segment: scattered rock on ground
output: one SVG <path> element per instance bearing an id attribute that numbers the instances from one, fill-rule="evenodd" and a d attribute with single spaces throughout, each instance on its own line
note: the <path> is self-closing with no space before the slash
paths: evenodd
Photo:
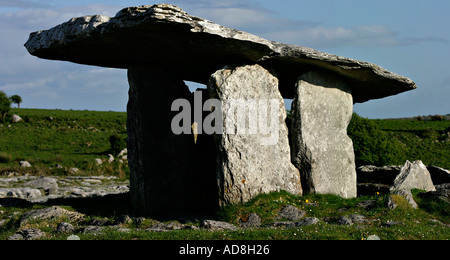
<path id="1" fill-rule="evenodd" d="M 38 220 L 36 219 L 43 220 L 49 220 L 56 219 L 64 217 L 68 219 L 72 222 L 76 222 L 80 221 L 84 219 L 85 215 L 78 212 L 70 211 L 57 206 L 53 206 L 53 207 L 41 209 L 34 210 L 24 213 L 20 219 L 19 220 L 19 225 L 21 226 L 31 221 Z"/>
<path id="2" fill-rule="evenodd" d="M 62 222 L 58 224 L 56 231 L 59 233 L 70 233 L 74 232 L 75 229 L 73 225 L 69 223 L 63 222 Z"/>
<path id="3" fill-rule="evenodd" d="M 237 227 L 229 223 L 220 221 L 210 220 L 204 220 L 201 225 L 202 227 L 212 231 L 216 231 L 233 230 L 237 230 Z"/>
<path id="4" fill-rule="evenodd" d="M 250 213 L 247 217 L 247 218 L 243 220 L 241 217 L 240 224 L 244 227 L 259 227 L 261 224 L 261 219 L 259 215 L 255 213 Z"/>
<path id="5" fill-rule="evenodd" d="M 35 228 L 31 229 L 26 229 L 18 231 L 18 232 L 11 236 L 6 239 L 9 240 L 34 240 L 39 239 L 45 236 L 46 235 L 45 232 L 42 231 L 38 229 L 33 229 Z"/>
<path id="6" fill-rule="evenodd" d="M 278 213 L 277 219 L 285 219 L 291 221 L 296 221 L 300 219 L 305 216 L 306 212 L 299 209 L 291 205 L 285 205 L 287 206 L 283 206 Z"/>
<path id="7" fill-rule="evenodd" d="M 12 117 L 12 123 L 17 123 L 23 120 L 22 119 L 19 115 L 14 114 Z"/>
<path id="8" fill-rule="evenodd" d="M 146 231 L 157 232 L 164 232 L 182 229 L 184 228 L 184 225 L 181 224 L 177 222 L 171 222 L 167 223 L 157 223 L 153 225 L 146 229 Z"/>
<path id="9" fill-rule="evenodd" d="M 19 163 L 20 167 L 29 168 L 27 167 L 32 167 L 30 163 L 27 161 L 20 161 Z"/>

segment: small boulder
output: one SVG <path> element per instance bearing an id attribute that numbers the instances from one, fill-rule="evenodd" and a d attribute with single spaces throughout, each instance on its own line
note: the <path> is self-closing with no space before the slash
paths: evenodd
<path id="1" fill-rule="evenodd" d="M 32 166 L 31 165 L 28 161 L 27 161 L 21 161 L 19 162 L 20 166 L 21 167 L 27 168 Z"/>
<path id="2" fill-rule="evenodd" d="M 278 213 L 278 215 L 277 219 L 285 219 L 291 221 L 296 221 L 300 219 L 305 216 L 306 212 L 299 209 L 291 205 L 285 205 L 287 206 L 283 206 Z"/>
<path id="3" fill-rule="evenodd" d="M 397 190 L 404 190 L 419 189 L 427 191 L 434 191 L 436 190 L 431 178 L 430 174 L 425 165 L 419 160 L 412 162 L 406 161 L 405 165 L 401 168 L 400 172 L 395 179 L 393 184 L 391 188 L 390 187 L 391 192 Z"/>
<path id="4" fill-rule="evenodd" d="M 237 230 L 237 227 L 229 223 L 225 222 L 210 220 L 204 220 L 202 223 L 202 227 L 212 231 L 216 231 L 233 230 Z"/>
<path id="5" fill-rule="evenodd" d="M 17 123 L 23 120 L 20 116 L 15 114 L 15 115 L 12 116 L 12 123 Z"/>
<path id="6" fill-rule="evenodd" d="M 96 160 L 95 158 L 95 161 L 97 164 L 98 165 L 104 164 L 103 163 L 102 159 L 97 158 Z"/>
<path id="7" fill-rule="evenodd" d="M 58 224 L 56 231 L 59 233 L 70 233 L 74 232 L 75 229 L 73 225 L 69 223 L 63 222 L 62 222 Z"/>

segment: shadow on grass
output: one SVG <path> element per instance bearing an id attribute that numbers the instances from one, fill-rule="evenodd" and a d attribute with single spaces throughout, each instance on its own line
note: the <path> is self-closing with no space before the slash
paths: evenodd
<path id="1" fill-rule="evenodd" d="M 89 216 L 106 217 L 120 216 L 121 215 L 130 214 L 130 200 L 129 193 L 122 194 L 114 194 L 110 195 L 93 197 L 85 198 L 66 198 L 50 199 L 46 202 L 39 205 L 52 206 L 68 206 L 79 212 Z"/>

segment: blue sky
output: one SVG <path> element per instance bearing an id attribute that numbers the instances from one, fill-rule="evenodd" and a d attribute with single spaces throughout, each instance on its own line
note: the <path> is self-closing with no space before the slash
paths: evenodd
<path id="1" fill-rule="evenodd" d="M 190 14 L 204 18 L 226 26 L 252 33 L 271 40 L 310 47 L 322 51 L 342 56 L 374 63 L 396 73 L 410 78 L 416 82 L 418 89 L 391 97 L 355 105 L 353 110 L 362 116 L 372 118 L 389 118 L 450 113 L 450 15 L 450 0 L 388 0 L 316 0 L 312 1 L 290 0 L 271 1 L 267 0 L 232 0 L 228 1 L 204 0 L 166 0 L 162 2 L 178 5 Z M 144 1 L 94 0 L 65 1 L 45 0 L 0 0 L 0 90 L 4 90 L 8 95 L 20 94 L 24 100 L 21 107 L 32 108 L 126 111 L 128 85 L 125 70 L 86 66 L 64 62 L 43 60 L 29 55 L 23 46 L 30 32 L 51 28 L 74 17 L 93 14 L 113 16 L 123 7 L 160 3 Z"/>

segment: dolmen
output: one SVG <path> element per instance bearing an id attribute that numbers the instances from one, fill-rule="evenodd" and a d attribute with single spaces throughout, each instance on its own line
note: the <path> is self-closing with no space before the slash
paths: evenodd
<path id="1" fill-rule="evenodd" d="M 166 3 L 149 6 L 129 7 L 118 12 L 115 17 L 96 15 L 76 18 L 48 30 L 31 33 L 25 46 L 31 54 L 43 59 L 69 61 L 74 63 L 128 70 L 129 100 L 127 107 L 128 157 L 130 168 L 130 185 L 131 207 L 135 215 L 166 218 L 191 214 L 209 214 L 221 206 L 247 202 L 259 194 L 282 190 L 299 195 L 305 193 L 336 194 L 345 198 L 356 197 L 356 172 L 352 141 L 347 135 L 347 128 L 352 116 L 353 104 L 398 94 L 416 88 L 414 81 L 388 71 L 374 64 L 341 57 L 300 46 L 295 46 L 267 40 L 251 34 L 222 26 L 207 20 L 189 15 L 178 7 Z M 190 81 L 205 84 L 207 89 L 191 93 L 184 81 Z M 286 124 L 287 113 L 283 99 L 293 99 L 290 123 Z"/>

